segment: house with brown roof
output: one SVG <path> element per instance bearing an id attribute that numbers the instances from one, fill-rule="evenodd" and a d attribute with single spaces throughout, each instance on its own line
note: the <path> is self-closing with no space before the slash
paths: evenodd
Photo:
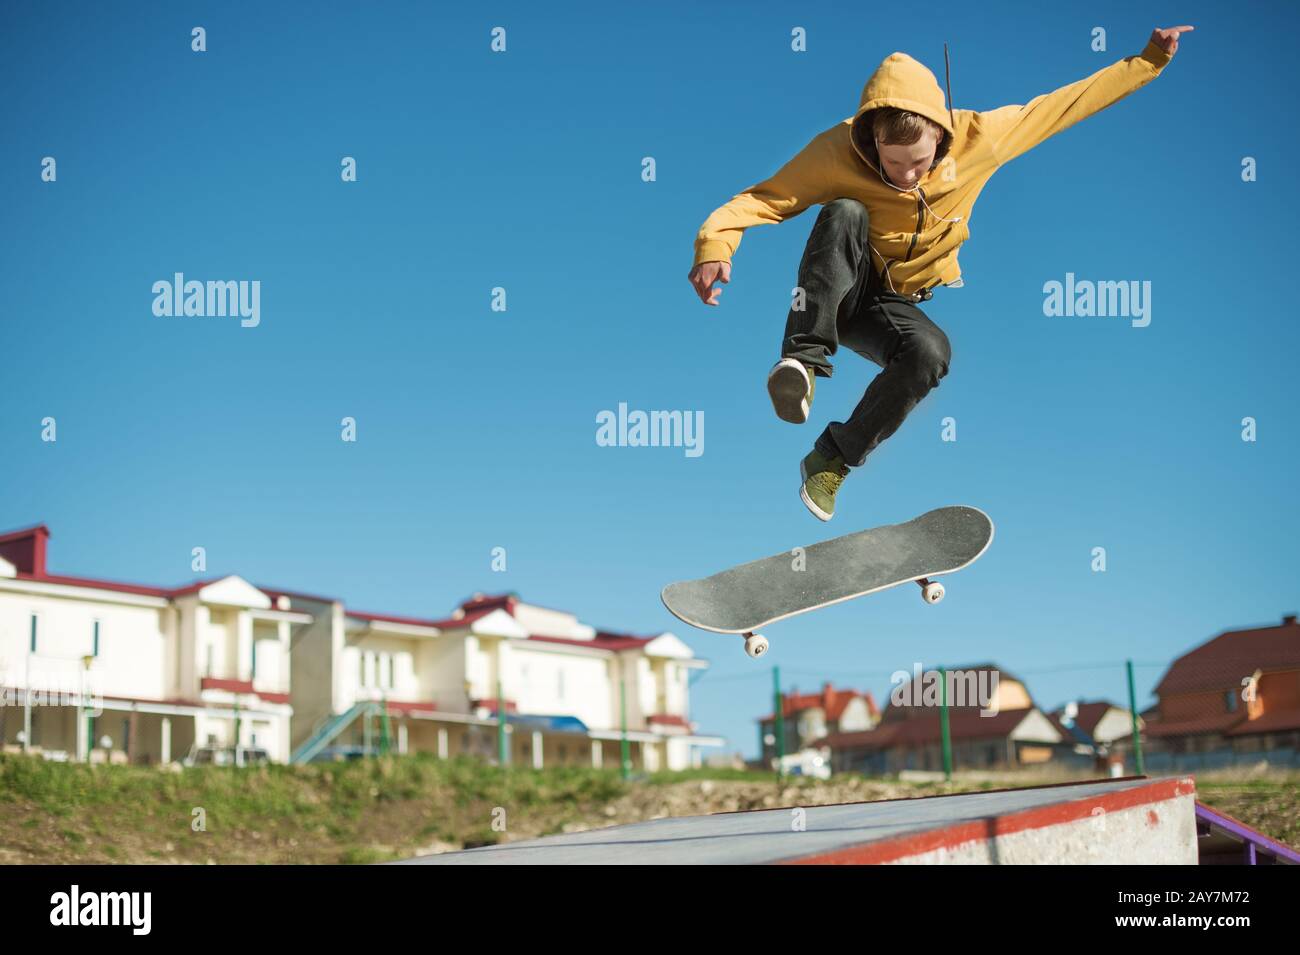
<path id="1" fill-rule="evenodd" d="M 1104 771 L 1116 760 L 1123 761 L 1116 753 L 1116 741 L 1130 739 L 1132 731 L 1132 716 L 1128 709 L 1105 700 L 1090 701 L 1077 700 L 1071 701 L 1047 714 L 1048 719 L 1064 739 L 1062 759 Z M 1144 722 L 1139 715 L 1138 722 L 1140 732 Z"/>
<path id="2" fill-rule="evenodd" d="M 782 707 L 785 755 L 796 753 L 829 734 L 859 732 L 871 729 L 879 720 L 879 709 L 871 693 L 848 689 L 837 689 L 827 680 L 818 691 L 800 694 L 795 687 L 782 695 Z M 761 764 L 766 767 L 777 757 L 775 712 L 759 717 Z"/>
<path id="3" fill-rule="evenodd" d="M 938 670 L 915 671 L 909 680 L 905 671 L 895 675 L 895 685 L 877 726 L 864 732 L 832 733 L 811 745 L 830 749 L 833 771 L 884 775 L 906 770 L 942 770 L 943 701 L 946 705 L 953 769 L 1006 769 L 1048 762 L 1064 741 L 1060 732 L 1032 700 L 1022 680 L 990 663 L 948 669 L 943 680 Z"/>
<path id="4" fill-rule="evenodd" d="M 1192 769 L 1259 761 L 1296 766 L 1300 743 L 1300 625 L 1295 614 L 1286 614 L 1280 624 L 1225 631 L 1174 660 L 1153 691 L 1159 702 L 1144 714 L 1143 746 L 1146 768 Z"/>

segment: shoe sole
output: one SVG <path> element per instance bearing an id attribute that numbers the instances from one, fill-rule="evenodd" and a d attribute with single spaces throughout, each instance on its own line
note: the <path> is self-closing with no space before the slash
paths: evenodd
<path id="1" fill-rule="evenodd" d="M 833 514 L 828 514 L 819 508 L 810 498 L 807 494 L 805 489 L 801 486 L 800 491 L 801 499 L 809 511 L 820 520 L 827 523 L 832 518 Z"/>
<path id="2" fill-rule="evenodd" d="M 790 423 L 801 424 L 808 420 L 809 408 L 807 401 L 809 382 L 798 369 L 792 365 L 779 365 L 768 377 L 768 390 L 777 418 Z"/>

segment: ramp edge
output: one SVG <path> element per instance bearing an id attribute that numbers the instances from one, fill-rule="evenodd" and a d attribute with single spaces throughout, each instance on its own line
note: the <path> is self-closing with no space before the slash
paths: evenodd
<path id="1" fill-rule="evenodd" d="M 1108 813 L 1166 801 L 1188 795 L 1195 796 L 1195 782 L 1191 776 L 1152 781 L 1144 785 L 981 819 L 932 829 L 807 856 L 784 859 L 772 864 L 861 865 L 884 864 L 911 856 L 943 849 L 950 850 L 967 843 L 982 842 L 1019 832 L 1079 821 L 1091 817 L 1097 807 Z"/>

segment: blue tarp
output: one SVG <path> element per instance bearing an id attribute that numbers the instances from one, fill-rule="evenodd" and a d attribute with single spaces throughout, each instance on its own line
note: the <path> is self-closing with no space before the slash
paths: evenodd
<path id="1" fill-rule="evenodd" d="M 588 729 L 584 723 L 576 717 L 567 715 L 558 715 L 552 716 L 532 714 L 521 715 L 507 714 L 507 722 L 514 724 L 518 724 L 544 730 L 587 734 Z"/>

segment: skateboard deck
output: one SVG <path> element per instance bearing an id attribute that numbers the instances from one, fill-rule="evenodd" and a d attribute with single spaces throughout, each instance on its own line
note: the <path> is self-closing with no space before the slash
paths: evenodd
<path id="1" fill-rule="evenodd" d="M 773 622 L 912 581 L 921 582 L 926 602 L 934 603 L 943 597 L 942 585 L 929 583 L 929 578 L 963 569 L 980 557 L 992 541 L 993 523 L 981 509 L 967 506 L 949 506 L 932 510 L 904 523 L 876 527 L 813 544 L 803 549 L 801 570 L 798 551 L 789 551 L 734 567 L 705 578 L 671 583 L 660 594 L 667 609 L 689 625 L 714 632 L 748 634 Z"/>

